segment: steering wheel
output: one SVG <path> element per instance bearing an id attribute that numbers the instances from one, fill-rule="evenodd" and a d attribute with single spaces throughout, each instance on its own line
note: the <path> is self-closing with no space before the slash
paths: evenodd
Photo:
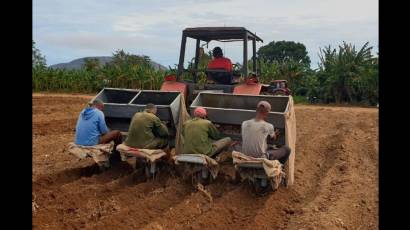
<path id="1" fill-rule="evenodd" d="M 241 76 L 241 69 L 237 69 L 239 68 L 239 64 L 235 63 L 236 64 L 232 64 L 232 71 L 233 75 L 237 77 Z"/>

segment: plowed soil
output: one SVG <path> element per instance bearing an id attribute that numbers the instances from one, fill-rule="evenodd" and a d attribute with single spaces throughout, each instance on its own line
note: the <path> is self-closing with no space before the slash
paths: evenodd
<path id="1" fill-rule="evenodd" d="M 92 160 L 77 160 L 65 150 L 67 143 L 73 140 L 75 124 L 80 111 L 92 96 L 84 95 L 50 94 L 33 94 L 33 204 L 37 204 L 33 216 L 33 228 L 38 229 L 378 229 L 378 155 L 378 110 L 373 108 L 360 108 L 296 105 L 297 133 L 295 171 L 295 184 L 288 188 L 282 188 L 266 196 L 259 196 L 254 193 L 252 188 L 247 182 L 235 183 L 231 180 L 232 166 L 225 164 L 217 180 L 204 188 L 212 195 L 212 201 L 203 193 L 176 175 L 173 170 L 163 171 L 155 181 L 145 179 L 124 162 L 105 172 L 100 172 Z"/>

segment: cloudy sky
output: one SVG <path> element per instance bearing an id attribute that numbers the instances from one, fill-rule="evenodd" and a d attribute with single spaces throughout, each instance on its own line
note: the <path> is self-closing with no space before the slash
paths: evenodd
<path id="1" fill-rule="evenodd" d="M 149 55 L 153 60 L 166 66 L 174 66 L 178 61 L 179 52 L 182 30 L 187 27 L 210 26 L 243 26 L 260 36 L 264 41 L 260 46 L 274 40 L 290 40 L 300 42 L 306 45 L 313 67 L 317 67 L 319 48 L 329 45 L 336 46 L 344 41 L 353 43 L 360 48 L 367 41 L 378 50 L 378 0 L 372 0 L 254 0 L 182 0 L 178 1 L 166 0 L 72 0 L 68 1 L 56 0 L 33 0 L 33 38 L 37 46 L 46 57 L 48 65 L 70 61 L 77 58 L 89 56 L 110 56 L 116 49 L 123 49 L 129 53 Z M 224 50 L 226 55 L 235 61 L 241 62 L 242 58 L 241 43 L 224 43 L 220 45 Z M 189 38 L 186 59 L 191 59 L 194 53 L 194 41 Z M 209 50 L 218 44 L 210 42 Z"/>

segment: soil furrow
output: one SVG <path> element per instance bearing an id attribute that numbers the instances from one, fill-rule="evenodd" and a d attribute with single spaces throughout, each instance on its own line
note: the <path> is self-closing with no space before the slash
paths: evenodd
<path id="1" fill-rule="evenodd" d="M 68 142 L 73 141 L 75 124 L 79 113 L 93 96 L 87 95 L 45 94 L 33 94 L 33 199 L 39 207 L 33 214 L 33 229 L 40 229 L 378 229 L 378 110 L 373 108 L 296 105 L 297 132 L 295 170 L 295 184 L 288 188 L 282 188 L 266 196 L 257 196 L 247 182 L 235 183 L 232 179 L 234 171 L 231 165 L 224 165 L 216 181 L 205 187 L 214 199 L 211 203 L 202 192 L 198 192 L 191 184 L 182 180 L 172 169 L 165 169 L 155 181 L 150 180 L 146 181 L 142 173 L 134 172 L 128 164 L 123 162 L 104 172 L 99 172 L 91 159 L 79 161 L 65 151 Z"/>

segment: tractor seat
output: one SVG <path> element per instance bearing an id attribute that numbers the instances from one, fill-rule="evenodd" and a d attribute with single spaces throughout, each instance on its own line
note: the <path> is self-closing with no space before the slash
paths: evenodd
<path id="1" fill-rule="evenodd" d="M 205 72 L 207 76 L 207 80 L 209 80 L 213 81 L 218 84 L 229 85 L 231 85 L 235 83 L 233 73 L 224 69 L 207 69 Z"/>
<path id="2" fill-rule="evenodd" d="M 147 160 L 150 162 L 154 162 L 163 157 L 167 155 L 164 149 L 141 149 L 133 148 L 125 145 L 125 144 L 121 144 L 116 147 L 116 150 L 120 153 L 122 161 L 127 161 L 128 158 L 133 157 L 142 158 Z"/>
<path id="3" fill-rule="evenodd" d="M 175 156 L 175 161 L 179 162 L 183 162 L 187 163 L 196 164 L 207 165 L 207 159 L 205 155 L 195 154 L 180 154 Z"/>

